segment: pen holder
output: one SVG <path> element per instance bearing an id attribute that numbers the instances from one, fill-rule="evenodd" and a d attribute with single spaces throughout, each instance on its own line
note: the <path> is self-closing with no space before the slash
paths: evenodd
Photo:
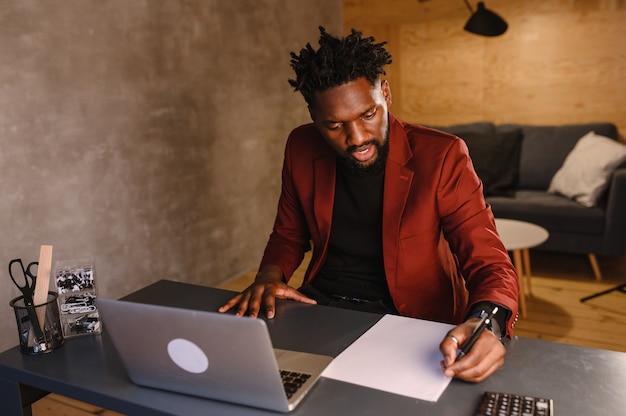
<path id="1" fill-rule="evenodd" d="M 64 344 L 64 339 L 60 323 L 57 301 L 57 294 L 54 292 L 48 292 L 47 300 L 45 304 L 30 306 L 26 305 L 23 296 L 17 297 L 10 302 L 10 306 L 14 309 L 17 325 L 21 352 L 28 355 L 36 355 L 50 352 Z"/>

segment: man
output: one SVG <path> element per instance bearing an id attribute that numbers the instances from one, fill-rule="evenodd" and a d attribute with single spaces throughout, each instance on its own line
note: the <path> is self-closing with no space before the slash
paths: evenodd
<path id="1" fill-rule="evenodd" d="M 446 375 L 474 382 L 482 381 L 503 364 L 505 350 L 499 338 L 510 335 L 517 316 L 518 278 L 505 249 L 497 234 L 493 216 L 483 197 L 481 183 L 473 169 L 466 145 L 458 137 L 400 121 L 388 112 L 392 97 L 388 82 L 382 79 L 384 65 L 391 63 L 391 57 L 383 45 L 355 31 L 341 39 L 332 37 L 321 27 L 320 47 L 316 52 L 309 43 L 298 55 L 292 53 L 292 65 L 297 77 L 289 82 L 305 98 L 313 123 L 297 127 L 289 136 L 286 146 L 282 177 L 283 183 L 276 220 L 254 283 L 219 309 L 222 313 L 234 307 L 238 315 L 257 316 L 261 307 L 270 319 L 274 317 L 276 298 L 408 316 L 456 324 L 441 343 L 442 369 Z M 456 361 L 456 351 L 469 337 L 483 311 L 491 311 L 496 305 L 499 309 L 490 331 L 484 332 L 467 355 Z M 296 290 L 286 283 L 301 262 L 311 241 L 314 248 L 302 288 Z"/>

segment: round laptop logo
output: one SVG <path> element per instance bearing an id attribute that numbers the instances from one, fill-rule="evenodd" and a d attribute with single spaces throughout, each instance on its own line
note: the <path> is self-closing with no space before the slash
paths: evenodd
<path id="1" fill-rule="evenodd" d="M 181 338 L 177 338 L 172 340 L 168 343 L 167 350 L 170 357 L 175 364 L 187 372 L 198 374 L 205 372 L 207 370 L 209 363 L 207 356 L 198 345 L 186 339 Z"/>

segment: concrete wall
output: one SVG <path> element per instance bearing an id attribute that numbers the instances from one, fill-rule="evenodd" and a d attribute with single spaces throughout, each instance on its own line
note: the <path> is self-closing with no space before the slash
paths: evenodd
<path id="1" fill-rule="evenodd" d="M 14 0 L 0 5 L 0 154 L 0 267 L 0 351 L 18 343 L 15 320 L 8 301 L 20 293 L 10 282 L 6 266 L 11 259 L 37 260 L 41 243 L 54 245 L 53 261 L 94 256 L 99 296 L 116 298 L 162 278 L 214 286 L 256 266 L 271 228 L 280 186 L 280 172 L 284 139 L 293 126 L 309 120 L 303 101 L 286 82 L 292 75 L 288 53 L 318 39 L 318 25 L 325 25 L 333 34 L 342 32 L 342 2 L 338 0 L 296 0 L 92 1 Z"/>

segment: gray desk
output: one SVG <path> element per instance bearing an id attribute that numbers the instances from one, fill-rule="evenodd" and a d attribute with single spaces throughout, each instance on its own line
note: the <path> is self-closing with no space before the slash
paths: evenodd
<path id="1" fill-rule="evenodd" d="M 557 415 L 622 415 L 626 406 L 624 391 L 626 379 L 626 353 L 579 347 L 519 337 L 509 344 L 505 366 L 486 381 L 477 385 L 453 380 L 437 403 L 423 402 L 328 379 L 322 379 L 293 415 L 379 415 L 383 414 L 471 416 L 484 390 L 504 391 L 553 398 Z M 68 339 L 64 346 L 50 354 L 39 356 L 25 356 L 15 347 L 0 354 L 0 401 L 3 415 L 29 414 L 31 403 L 50 391 L 125 414 L 140 415 L 262 415 L 270 412 L 135 386 L 129 381 L 105 330 L 101 336 Z M 277 317 L 268 324 L 275 347 L 337 355 L 377 321 L 380 315 L 281 301 L 278 305 Z M 159 281 L 126 297 L 127 300 L 213 311 L 231 296 L 233 292 L 166 281 Z"/>

